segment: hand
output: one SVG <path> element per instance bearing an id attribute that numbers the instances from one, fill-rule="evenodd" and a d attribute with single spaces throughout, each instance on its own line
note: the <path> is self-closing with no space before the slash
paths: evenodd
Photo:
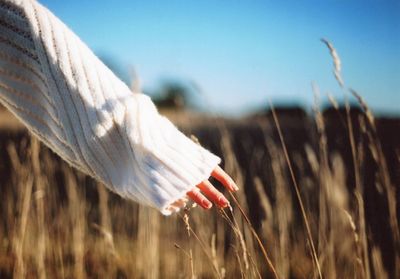
<path id="1" fill-rule="evenodd" d="M 199 184 L 192 190 L 187 193 L 190 199 L 191 199 L 204 209 L 210 209 L 212 206 L 212 202 L 216 203 L 219 207 L 227 207 L 229 203 L 225 196 L 214 187 L 208 180 L 205 180 Z M 224 171 L 218 166 L 217 166 L 210 175 L 215 178 L 225 187 L 232 192 L 239 190 L 239 189 L 231 177 Z"/>

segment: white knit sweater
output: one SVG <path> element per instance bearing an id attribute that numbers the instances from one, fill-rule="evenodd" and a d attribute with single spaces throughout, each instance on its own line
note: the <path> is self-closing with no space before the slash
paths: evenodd
<path id="1" fill-rule="evenodd" d="M 102 182 L 110 189 L 122 196 L 159 209 L 164 215 L 172 214 L 171 203 L 185 197 L 186 193 L 202 181 L 208 178 L 220 159 L 186 137 L 168 120 L 160 115 L 149 98 L 142 94 L 135 94 L 106 67 L 74 33 L 49 11 L 34 0 L 0 0 L 0 101 L 26 125 L 30 131 L 72 166 Z"/>

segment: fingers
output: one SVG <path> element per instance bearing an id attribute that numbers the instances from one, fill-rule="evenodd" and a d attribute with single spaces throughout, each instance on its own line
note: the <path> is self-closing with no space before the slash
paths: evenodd
<path id="1" fill-rule="evenodd" d="M 214 171 L 210 174 L 225 186 L 227 189 L 233 192 L 239 190 L 238 186 L 235 183 L 229 175 L 218 166 L 213 170 Z"/>
<path id="2" fill-rule="evenodd" d="M 198 204 L 205 209 L 208 209 L 212 207 L 212 202 L 211 204 L 210 200 L 216 203 L 219 207 L 224 207 L 228 206 L 229 202 L 228 201 L 223 194 L 216 189 L 208 180 L 206 180 L 197 185 L 198 188 L 193 189 L 192 191 L 188 192 L 188 196 L 194 201 Z M 203 195 L 199 190 L 200 189 L 206 196 Z"/>
<path id="3" fill-rule="evenodd" d="M 223 194 L 216 189 L 208 180 L 202 182 L 198 185 L 197 186 L 211 201 L 215 202 L 218 206 L 222 207 L 226 207 L 229 203 L 228 201 Z"/>
<path id="4" fill-rule="evenodd" d="M 209 209 L 212 207 L 212 203 L 200 192 L 198 188 L 194 188 L 194 189 L 188 192 L 187 194 L 192 200 L 205 209 Z"/>
<path id="5" fill-rule="evenodd" d="M 188 200 L 187 198 L 182 198 L 175 201 L 175 202 L 170 205 L 171 206 L 179 208 L 181 208 L 185 206 Z"/>
<path id="6" fill-rule="evenodd" d="M 218 206 L 223 207 L 228 207 L 229 203 L 225 196 L 220 192 L 207 180 L 206 180 L 197 185 L 198 186 L 186 194 L 195 202 L 205 209 L 208 209 L 212 207 L 210 200 L 217 204 Z M 220 182 L 230 191 L 235 191 L 240 190 L 230 176 L 223 171 L 218 165 L 213 171 L 213 172 L 210 174 Z"/>

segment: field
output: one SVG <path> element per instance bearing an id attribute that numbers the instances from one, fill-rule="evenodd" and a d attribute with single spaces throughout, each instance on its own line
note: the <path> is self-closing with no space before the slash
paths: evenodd
<path id="1" fill-rule="evenodd" d="M 191 126 L 178 115 L 175 122 L 189 135 L 195 135 L 200 143 L 222 157 L 225 170 L 235 179 L 241 189 L 237 194 L 229 197 L 233 209 L 220 210 L 214 206 L 209 212 L 193 207 L 171 217 L 163 217 L 156 211 L 120 198 L 92 179 L 74 170 L 36 140 L 20 125 L 3 112 L 0 134 L 0 196 L 0 278 L 285 278 L 400 278 L 400 241 L 398 221 L 399 212 L 400 158 L 400 119 L 374 118 L 362 101 L 357 109 L 333 107 L 322 112 L 317 108 L 311 116 L 300 109 L 277 109 L 239 120 L 195 118 Z"/>

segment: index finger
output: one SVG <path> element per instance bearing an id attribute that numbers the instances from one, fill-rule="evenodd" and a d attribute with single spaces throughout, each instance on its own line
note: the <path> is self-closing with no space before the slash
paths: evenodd
<path id="1" fill-rule="evenodd" d="M 223 170 L 218 165 L 213 171 L 211 174 L 211 176 L 215 178 L 220 182 L 229 190 L 233 192 L 234 191 L 238 191 L 239 189 L 238 187 L 230 176 Z"/>

